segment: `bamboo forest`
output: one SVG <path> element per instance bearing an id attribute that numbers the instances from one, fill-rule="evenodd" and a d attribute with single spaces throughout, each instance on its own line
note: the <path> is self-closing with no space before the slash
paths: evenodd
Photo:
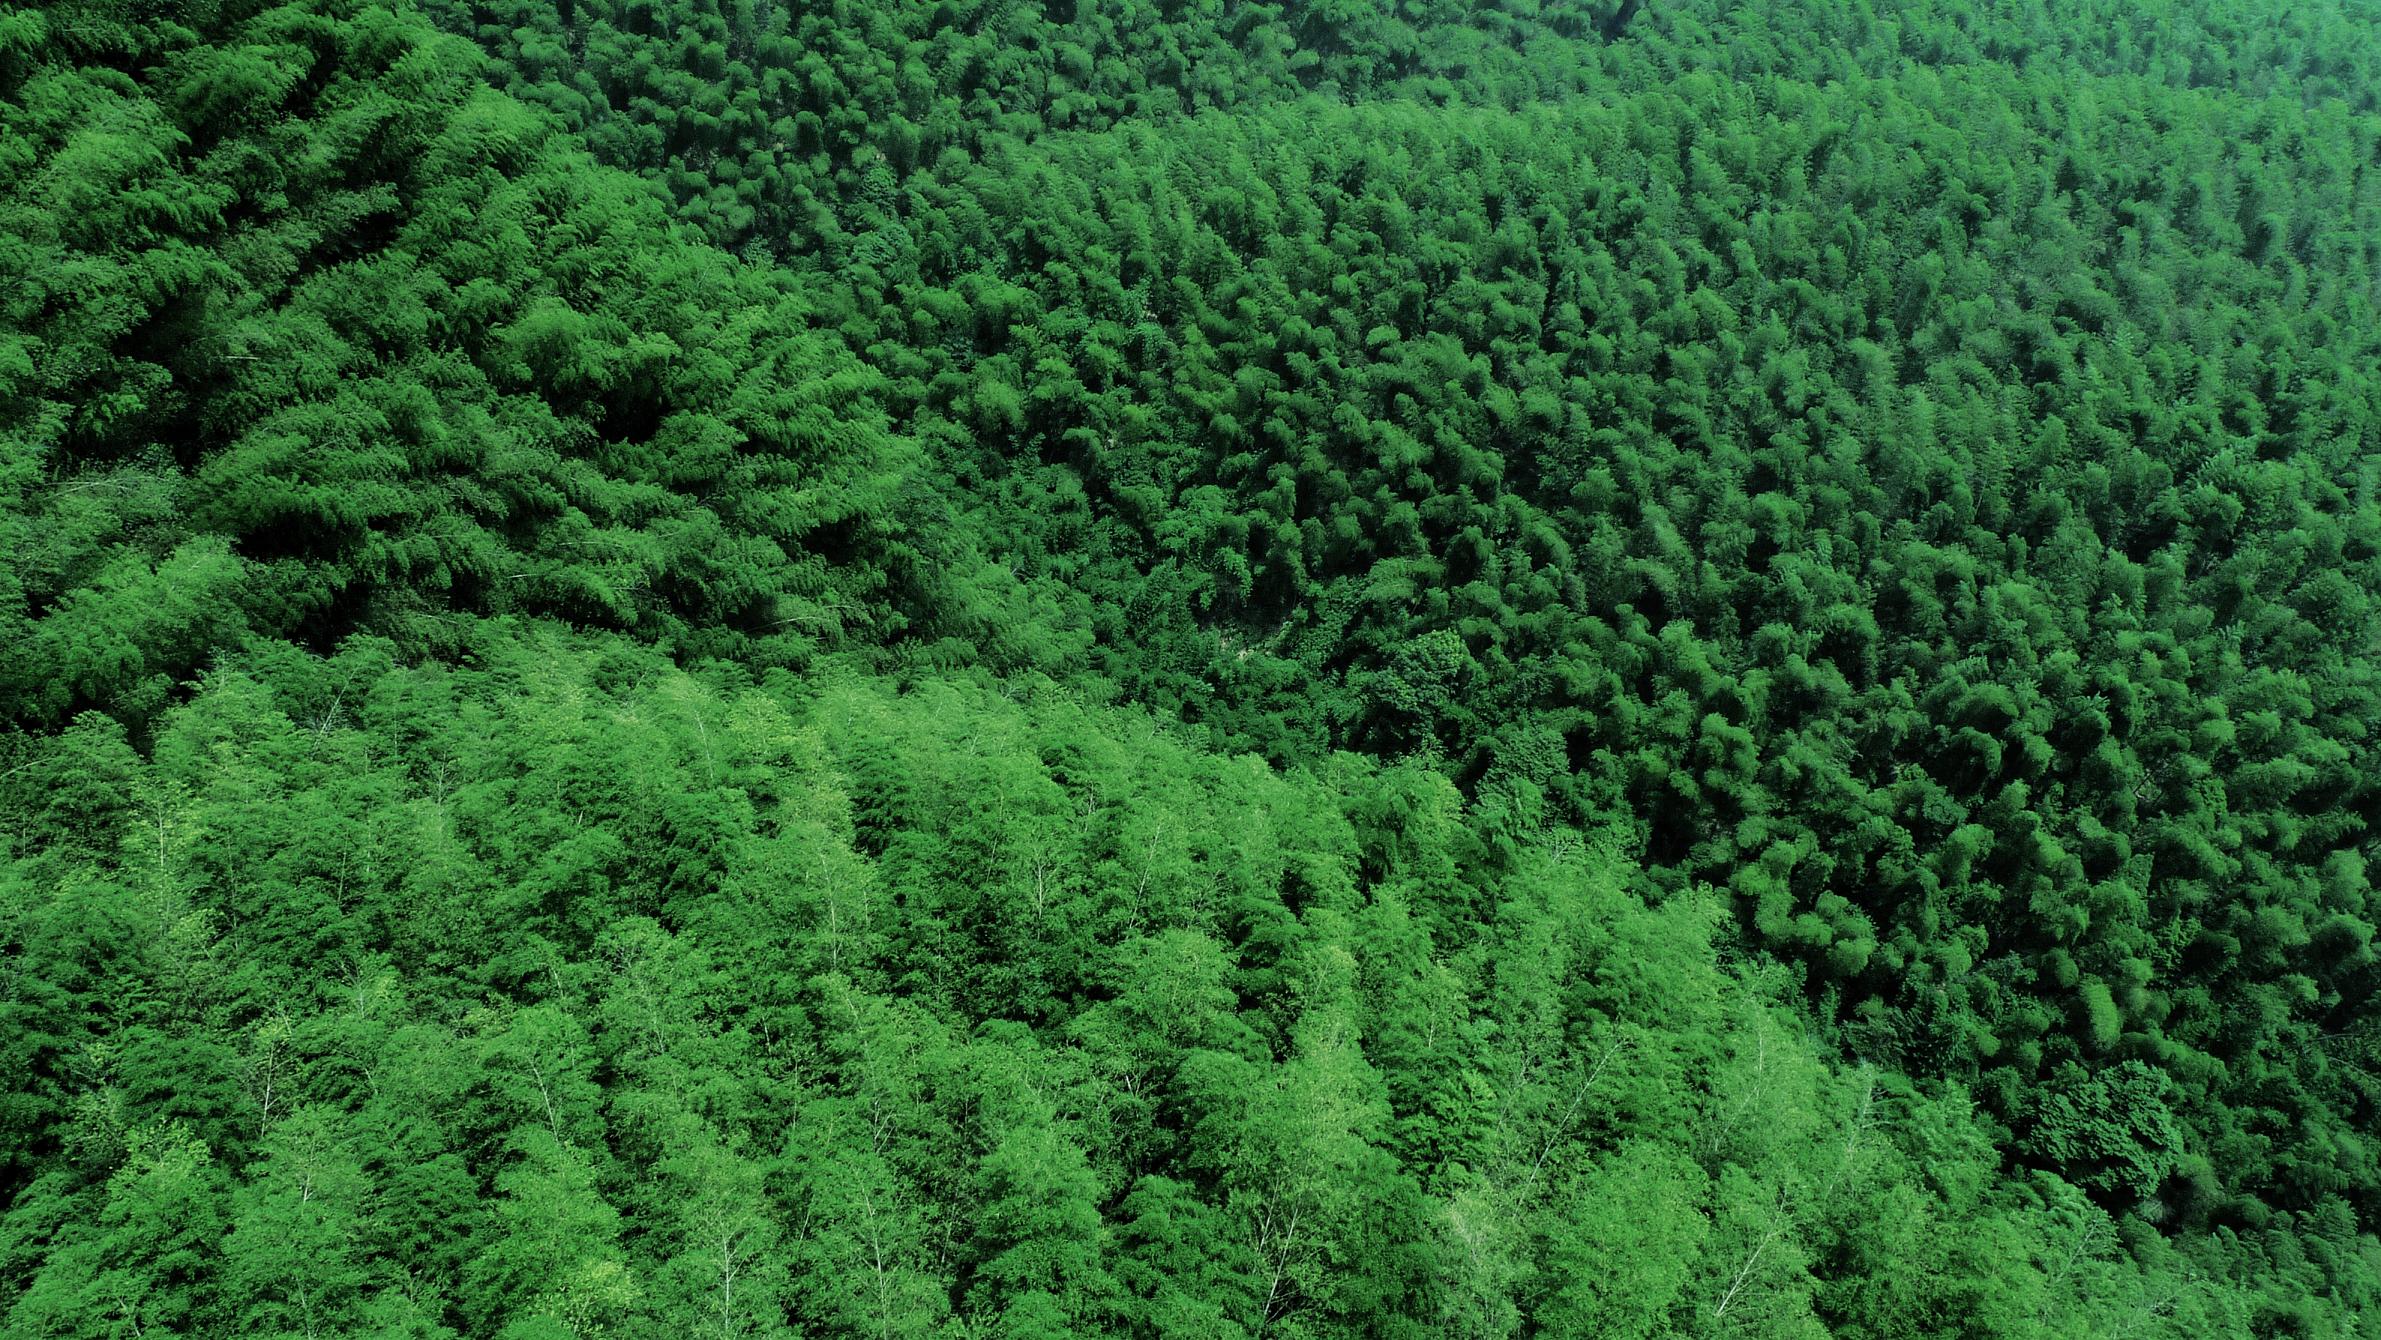
<path id="1" fill-rule="evenodd" d="M 2178 1340 L 2381 1336 L 2381 5 L 2369 0 L 40 0 L 0 10 L 0 1335 L 50 1338 L 1484 1340 Z"/>

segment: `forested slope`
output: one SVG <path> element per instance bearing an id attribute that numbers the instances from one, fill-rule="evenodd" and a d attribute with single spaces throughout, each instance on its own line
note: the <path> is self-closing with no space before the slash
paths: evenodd
<path id="1" fill-rule="evenodd" d="M 112 720 L 86 715 L 11 770 L 9 1066 L 17 1195 L 0 1261 L 23 1292 L 7 1316 L 15 1334 L 566 1334 L 1441 1335 L 2242 1334 L 2259 1319 L 2326 1316 L 2298 1301 L 2353 1264 L 2287 1227 L 2125 1257 L 2108 1215 L 2058 1177 L 2010 1177 L 1965 1095 L 1826 1060 L 1777 973 L 1723 965 L 1714 895 L 1640 901 L 1622 857 L 1572 833 L 1500 850 L 1480 841 L 1443 776 L 1346 758 L 1306 776 L 1186 748 L 1147 714 L 1080 707 L 1051 686 L 694 676 L 624 643 L 491 623 L 447 667 L 400 668 L 383 641 L 359 639 L 328 660 L 269 644 L 230 654 L 136 755 Z"/>
<path id="2" fill-rule="evenodd" d="M 257 1334 L 2348 1335 L 2381 1300 L 2381 1047 L 2370 877 L 2380 645 L 2381 36 L 2356 6 L 1509 4 L 299 4 L 51 5 L 0 20 L 0 977 L 0 1265 L 11 1332 Z"/>
<path id="3" fill-rule="evenodd" d="M 26 15 L 12 62 L 6 272 L 7 567 L 0 569 L 0 710 L 25 723 L 54 722 L 80 706 L 145 710 L 240 629 L 326 640 L 365 623 L 435 645 L 437 618 L 454 611 L 536 611 L 642 634 L 679 651 L 783 662 L 851 633 L 882 647 L 1016 627 L 1016 611 L 970 621 L 988 566 L 947 529 L 904 511 L 914 451 L 886 431 L 869 372 L 807 329 L 806 305 L 787 278 L 731 260 L 679 230 L 648 185 L 593 164 L 546 119 L 477 83 L 469 54 L 412 19 L 361 6 L 289 6 L 192 29 L 67 9 Z"/>
<path id="4" fill-rule="evenodd" d="M 2120 1057 L 2175 1075 L 2196 1150 L 2130 1190 L 2193 1219 L 2244 1211 L 2238 1192 L 2302 1203 L 2373 1186 L 2372 1037 L 2345 1025 L 2376 986 L 2363 864 L 2374 800 L 2375 470 L 2381 209 L 2370 24 L 2343 10 L 2106 9 L 2096 26 L 2032 13 L 1652 8 L 1611 44 L 1591 15 L 1529 23 L 1493 9 L 1312 29 L 1260 5 L 1129 20 L 996 5 L 980 11 L 687 11 L 665 32 L 646 8 L 448 12 L 490 41 L 509 79 L 675 190 L 722 238 L 816 267 L 831 321 L 1021 574 L 1089 604 L 1101 670 L 1129 693 L 1287 763 L 1335 746 L 1438 758 L 1505 824 L 1634 810 L 1659 879 L 1728 884 L 1755 938 L 1796 961 L 1869 1053 L 1921 1072 L 1967 1074 L 2012 1122 Z M 1214 87 L 1172 73 L 1195 33 L 1204 50 Z M 681 67 L 733 108 L 666 93 Z"/>

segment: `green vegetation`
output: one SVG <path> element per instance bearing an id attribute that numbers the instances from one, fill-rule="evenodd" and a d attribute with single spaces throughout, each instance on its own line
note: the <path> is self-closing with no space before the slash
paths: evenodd
<path id="1" fill-rule="evenodd" d="M 798 1336 L 2355 1336 L 2381 1300 L 2381 975 L 2371 877 L 2381 750 L 2381 28 L 2352 2 L 2039 6 L 1671 3 L 826 3 L 78 0 L 0 14 L 0 1274 L 9 1335 Z"/>

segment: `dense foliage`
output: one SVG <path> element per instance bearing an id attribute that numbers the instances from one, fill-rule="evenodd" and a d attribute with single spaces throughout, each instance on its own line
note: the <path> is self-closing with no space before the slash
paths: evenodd
<path id="1" fill-rule="evenodd" d="M 363 623 L 435 643 L 435 620 L 452 612 L 535 611 L 638 632 L 682 652 L 786 663 L 859 627 L 880 647 L 975 634 L 992 643 L 1030 620 L 993 602 L 987 564 L 903 501 L 912 453 L 886 432 L 867 371 L 806 330 L 805 307 L 790 281 L 682 236 L 648 186 L 594 166 L 546 120 L 475 83 L 459 50 L 381 9 L 274 8 L 208 33 L 67 11 L 29 16 L 28 43 L 74 59 L 11 71 L 5 360 L 7 568 L 0 571 L 0 713 L 50 723 L 83 706 L 145 711 L 239 630 L 325 639 Z"/>
<path id="2" fill-rule="evenodd" d="M 0 913 L 0 1272 L 10 1333 L 1513 1335 L 2347 1335 L 2381 1300 L 2381 974 L 2368 865 L 2381 806 L 2381 35 L 2351 6 L 1595 3 L 804 3 L 72 1 L 0 17 Z"/>
<path id="3" fill-rule="evenodd" d="M 1642 902 L 1606 841 L 1565 832 L 1509 849 L 1480 841 L 1443 776 L 1344 757 L 1309 775 L 1187 748 L 1149 715 L 1083 706 L 1050 685 L 690 676 L 648 650 L 492 624 L 451 667 L 399 668 L 386 643 L 355 639 L 330 660 L 268 643 L 229 655 L 136 755 L 117 722 L 85 714 L 12 772 L 5 896 L 14 946 L 7 1040 L 18 1195 L 0 1261 L 21 1286 L 12 1333 L 391 1334 L 944 1334 L 957 1324 L 1000 1335 L 1907 1335 L 2242 1334 L 2261 1319 L 2325 1317 L 2300 1299 L 2356 1268 L 2339 1214 L 2178 1246 L 2138 1239 L 2058 1176 L 2003 1176 L 1993 1134 L 1962 1093 L 1827 1061 L 1774 972 L 1724 962 L 1713 895 Z M 2156 1072 L 2131 1064 L 2060 1115 L 2059 1136 L 2114 1179 L 2163 1154 Z"/>
<path id="4" fill-rule="evenodd" d="M 836 327 L 1024 575 L 1091 598 L 1103 670 L 1132 694 L 1287 763 L 1335 746 L 1440 758 L 1509 824 L 1633 808 L 1662 878 L 1731 885 L 1758 940 L 1802 963 L 1872 1054 L 1918 1071 L 1966 1073 L 2012 1122 L 2089 1080 L 2084 1063 L 2138 1059 L 2178 1078 L 2196 1148 L 2172 1166 L 2164 1210 L 2193 1219 L 2250 1212 L 2240 1193 L 2303 1204 L 2376 1184 L 2371 1037 L 2340 1027 L 2376 987 L 2366 880 L 2381 527 L 2372 492 L 2381 346 L 2375 115 L 2370 28 L 2319 8 L 2244 35 L 2213 13 L 2172 14 L 2112 50 L 2079 48 L 2070 23 L 1917 13 L 1890 27 L 1815 10 L 1772 32 L 1759 16 L 1658 7 L 1615 46 L 1557 20 L 1521 43 L 1402 22 L 1271 23 L 1257 6 L 1120 32 L 1111 18 L 994 5 L 967 22 L 741 10 L 654 29 L 646 8 L 509 11 L 480 28 L 522 93 L 561 108 L 620 160 L 651 168 L 719 231 L 819 263 Z M 1193 34 L 1250 48 L 1212 88 L 1168 75 Z M 833 33 L 861 33 L 880 76 L 828 75 Z M 1185 96 L 1172 116 L 1106 90 L 1137 79 Z M 649 81 L 702 69 L 726 113 Z M 743 160 L 688 187 L 687 154 Z"/>

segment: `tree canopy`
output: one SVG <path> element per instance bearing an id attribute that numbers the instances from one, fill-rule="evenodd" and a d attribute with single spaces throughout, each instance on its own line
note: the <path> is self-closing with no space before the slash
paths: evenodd
<path id="1" fill-rule="evenodd" d="M 0 1310 L 10 1334 L 1519 1336 L 2348 1335 L 2381 1305 L 2381 975 L 2370 874 L 2381 781 L 2381 32 L 2351 3 L 1725 5 L 1714 0 L 846 4 L 845 0 L 64 0 L 0 15 L 0 1165 Z"/>

